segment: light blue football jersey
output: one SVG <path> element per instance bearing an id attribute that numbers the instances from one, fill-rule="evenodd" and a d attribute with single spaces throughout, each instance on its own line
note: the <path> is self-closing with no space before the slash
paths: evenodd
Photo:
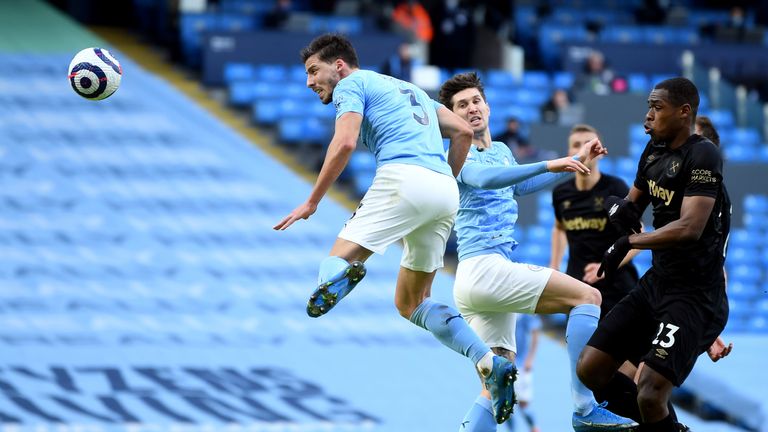
<path id="1" fill-rule="evenodd" d="M 401 163 L 421 166 L 437 172 L 452 176 L 452 172 L 443 149 L 443 142 L 437 118 L 437 109 L 442 105 L 432 99 L 422 90 L 413 84 L 368 70 L 357 70 L 339 82 L 334 90 L 333 99 L 337 119 L 346 112 L 355 112 L 364 115 L 361 127 L 360 140 L 375 156 L 377 167 L 390 163 Z"/>
<path id="2" fill-rule="evenodd" d="M 496 189 L 483 189 L 463 184 L 459 175 L 460 204 L 455 224 L 457 236 L 459 260 L 474 256 L 496 252 L 508 258 L 519 243 L 513 237 L 516 222 L 518 218 L 518 205 L 513 196 L 517 185 Z M 464 166 L 471 164 L 481 164 L 485 166 L 513 166 L 517 163 L 508 147 L 501 142 L 492 142 L 491 147 L 480 152 L 476 146 L 471 146 Z"/>

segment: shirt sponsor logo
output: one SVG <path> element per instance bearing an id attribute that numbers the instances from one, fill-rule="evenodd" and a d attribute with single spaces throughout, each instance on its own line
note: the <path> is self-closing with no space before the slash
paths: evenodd
<path id="1" fill-rule="evenodd" d="M 596 230 L 602 232 L 607 224 L 607 218 L 585 218 L 580 216 L 572 219 L 564 219 L 562 223 L 564 227 L 567 231 L 586 230 Z"/>
<path id="2" fill-rule="evenodd" d="M 675 191 L 672 191 L 657 185 L 656 181 L 648 179 L 647 181 L 649 189 L 650 195 L 654 197 L 658 198 L 664 201 L 665 205 L 669 206 L 673 198 Z"/>
<path id="3" fill-rule="evenodd" d="M 691 171 L 690 183 L 717 183 L 717 178 L 713 175 L 712 171 L 704 169 L 695 169 Z"/>

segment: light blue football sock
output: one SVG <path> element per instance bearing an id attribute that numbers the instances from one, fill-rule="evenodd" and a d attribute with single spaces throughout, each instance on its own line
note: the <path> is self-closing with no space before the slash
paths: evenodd
<path id="1" fill-rule="evenodd" d="M 475 365 L 490 351 L 486 344 L 479 338 L 455 309 L 427 298 L 413 311 L 410 321 L 419 326 L 431 332 L 441 343 L 455 351 L 471 359 Z"/>
<path id="2" fill-rule="evenodd" d="M 477 398 L 470 409 L 466 414 L 459 428 L 459 432 L 496 432 L 497 426 L 491 407 L 491 401 L 480 395 Z"/>
<path id="3" fill-rule="evenodd" d="M 583 304 L 575 307 L 570 311 L 566 331 L 566 340 L 571 369 L 571 384 L 572 396 L 574 404 L 574 411 L 581 416 L 588 415 L 596 404 L 593 394 L 578 378 L 576 368 L 579 356 L 597 327 L 600 314 L 600 307 L 593 304 Z"/>
<path id="4" fill-rule="evenodd" d="M 351 264 L 344 259 L 337 256 L 329 256 L 321 261 L 319 270 L 318 285 L 326 282 L 346 269 Z"/>

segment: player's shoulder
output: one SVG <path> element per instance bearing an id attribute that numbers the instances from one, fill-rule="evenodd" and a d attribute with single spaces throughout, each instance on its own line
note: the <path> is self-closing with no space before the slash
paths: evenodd
<path id="1" fill-rule="evenodd" d="M 553 197 L 557 197 L 571 192 L 576 190 L 575 181 L 574 179 L 568 179 L 559 183 L 554 187 L 552 191 Z"/>
<path id="2" fill-rule="evenodd" d="M 721 159 L 722 157 L 719 147 L 717 146 L 711 141 L 705 137 L 697 135 L 692 135 L 689 139 L 690 141 L 688 146 L 686 146 L 686 156 L 690 158 L 701 159 Z"/>
<path id="3" fill-rule="evenodd" d="M 605 184 L 612 186 L 618 186 L 627 187 L 627 185 L 625 181 L 621 178 L 610 174 L 601 173 L 601 180 L 603 180 Z"/>

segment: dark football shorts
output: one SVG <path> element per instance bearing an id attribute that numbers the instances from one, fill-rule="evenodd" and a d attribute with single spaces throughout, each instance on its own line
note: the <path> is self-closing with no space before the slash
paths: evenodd
<path id="1" fill-rule="evenodd" d="M 639 280 L 638 287 L 617 304 L 599 324 L 588 345 L 605 352 L 620 361 L 629 360 L 636 364 L 643 362 L 677 386 L 681 385 L 693 368 L 699 355 L 707 350 L 724 329 L 728 313 L 726 296 L 722 295 L 722 304 L 708 306 L 706 297 L 701 294 L 707 287 L 692 292 L 665 294 L 671 285 L 680 282 L 665 281 L 651 270 Z"/>

